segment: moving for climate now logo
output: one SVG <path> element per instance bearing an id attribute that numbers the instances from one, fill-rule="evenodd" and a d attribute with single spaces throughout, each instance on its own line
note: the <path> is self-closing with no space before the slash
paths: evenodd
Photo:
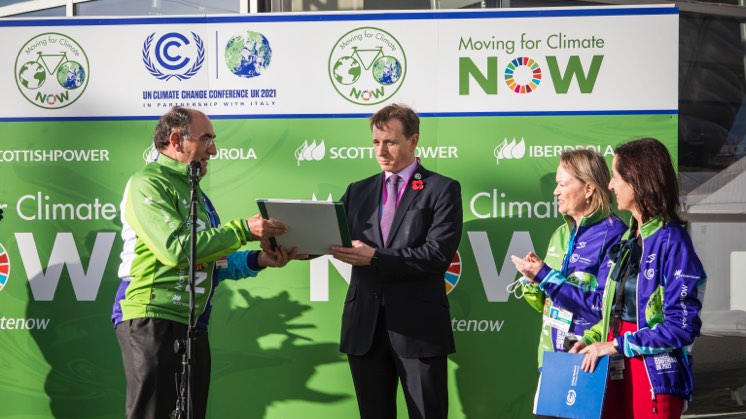
<path id="1" fill-rule="evenodd" d="M 65 107 L 73 103 L 82 95 L 86 88 L 90 77 L 88 58 L 81 45 L 63 33 L 42 33 L 32 38 L 22 46 L 17 57 L 15 65 L 16 83 L 21 94 L 30 102 L 36 106 L 48 109 L 56 109 Z"/>
<path id="2" fill-rule="evenodd" d="M 344 34 L 336 43 L 329 57 L 328 70 L 332 84 L 338 93 L 350 102 L 360 105 L 372 105 L 380 103 L 392 97 L 400 89 L 406 74 L 407 67 L 405 53 L 398 41 L 393 35 L 381 29 L 373 27 L 360 27 Z"/>

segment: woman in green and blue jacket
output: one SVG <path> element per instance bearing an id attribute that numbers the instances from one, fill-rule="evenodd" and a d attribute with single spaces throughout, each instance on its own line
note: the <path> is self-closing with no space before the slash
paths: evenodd
<path id="1" fill-rule="evenodd" d="M 679 215 L 679 189 L 672 161 L 664 145 L 652 138 L 642 138 L 619 146 L 615 151 L 609 188 L 615 192 L 619 210 L 631 211 L 631 224 L 622 241 L 610 250 L 612 265 L 603 295 L 601 322 L 589 329 L 571 351 L 586 354 L 582 368 L 592 372 L 600 356 L 611 355 L 611 362 L 603 418 L 680 418 L 693 389 L 692 373 L 687 348 L 699 334 L 701 325 L 700 314 L 706 278 L 705 272 Z"/>

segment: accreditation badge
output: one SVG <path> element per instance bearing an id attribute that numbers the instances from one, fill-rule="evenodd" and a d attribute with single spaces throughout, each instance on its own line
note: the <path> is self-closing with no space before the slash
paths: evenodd
<path id="1" fill-rule="evenodd" d="M 624 376 L 625 363 L 624 362 L 624 355 L 620 354 L 610 356 L 609 373 L 609 378 L 612 380 L 623 380 Z"/>
<path id="2" fill-rule="evenodd" d="M 223 256 L 215 262 L 215 266 L 219 269 L 228 267 L 227 257 Z"/>
<path id="3" fill-rule="evenodd" d="M 556 329 L 566 333 L 568 332 L 572 323 L 573 313 L 565 309 L 556 306 L 547 298 L 543 312 L 543 319 L 544 323 Z"/>

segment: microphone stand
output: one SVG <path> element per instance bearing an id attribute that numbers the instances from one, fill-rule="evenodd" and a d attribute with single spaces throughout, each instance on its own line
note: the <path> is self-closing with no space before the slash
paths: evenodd
<path id="1" fill-rule="evenodd" d="M 197 161 L 192 161 L 189 165 L 188 173 L 191 188 L 190 211 L 190 258 L 188 283 L 189 281 L 189 311 L 187 335 L 186 342 L 177 339 L 174 344 L 174 350 L 178 353 L 182 353 L 182 370 L 178 397 L 174 414 L 176 419 L 193 419 L 192 398 L 192 347 L 195 336 L 195 323 L 194 319 L 195 303 L 195 279 L 196 251 L 196 234 L 198 203 L 197 186 L 200 180 L 201 164 Z"/>

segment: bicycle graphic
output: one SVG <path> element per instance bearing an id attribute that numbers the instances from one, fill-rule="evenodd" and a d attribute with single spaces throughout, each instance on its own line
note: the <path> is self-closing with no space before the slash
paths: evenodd
<path id="1" fill-rule="evenodd" d="M 26 89 L 35 90 L 40 88 L 45 84 L 48 75 L 52 76 L 56 79 L 60 86 L 66 89 L 76 89 L 83 85 L 85 81 L 85 72 L 80 63 L 68 59 L 66 51 L 58 54 L 43 53 L 39 50 L 36 61 L 27 61 L 21 68 L 18 75 L 21 82 Z"/>
<path id="2" fill-rule="evenodd" d="M 346 60 L 350 60 L 351 65 L 347 70 L 347 74 L 351 77 L 345 78 L 343 74 L 336 74 L 340 77 L 338 80 L 341 84 L 348 85 L 355 83 L 359 78 L 361 74 L 359 67 L 360 65 L 366 71 L 370 72 L 376 82 L 383 85 L 390 85 L 397 82 L 402 72 L 402 66 L 398 59 L 392 56 L 385 55 L 383 51 L 383 47 L 371 48 L 360 48 L 353 46 L 351 55 L 339 59 L 335 68 L 335 72 L 340 68 L 342 63 Z M 354 70 L 357 63 L 357 71 Z"/>

